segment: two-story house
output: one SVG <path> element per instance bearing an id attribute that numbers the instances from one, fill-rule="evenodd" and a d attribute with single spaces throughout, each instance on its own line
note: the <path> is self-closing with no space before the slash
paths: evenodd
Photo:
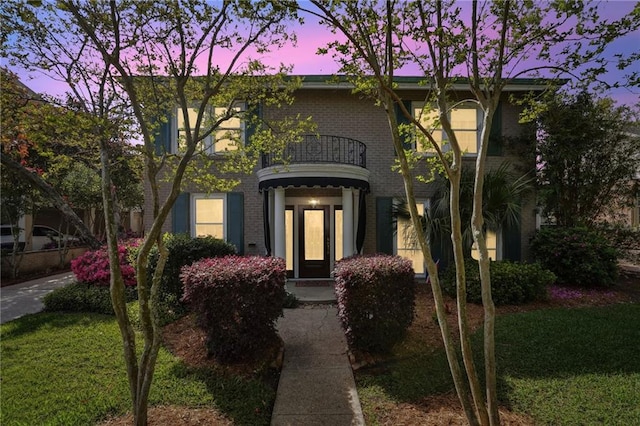
<path id="1" fill-rule="evenodd" d="M 403 236 L 405 227 L 394 222 L 392 205 L 405 197 L 402 177 L 392 169 L 395 153 L 385 112 L 370 100 L 352 93 L 352 86 L 346 82 L 329 82 L 330 76 L 306 76 L 291 106 L 279 108 L 263 108 L 261 112 L 266 120 L 296 114 L 313 117 L 319 135 L 307 136 L 302 143 L 288 146 L 289 162 L 285 167 L 266 154 L 254 174 L 242 177 L 242 182 L 229 193 L 207 194 L 194 185 L 187 183 L 185 192 L 181 194 L 165 227 L 166 232 L 189 232 L 192 236 L 213 235 L 233 243 L 241 254 L 268 254 L 285 258 L 290 277 L 304 279 L 329 277 L 335 262 L 344 257 L 359 253 L 381 253 L 398 254 L 412 259 L 416 275 L 424 274 L 425 269 L 420 254 Z M 532 80 L 516 80 L 507 86 L 495 117 L 487 166 L 494 167 L 506 160 L 501 141 L 504 136 L 518 134 L 518 107 L 509 102 L 509 95 L 544 90 L 544 86 Z M 521 259 L 527 257 L 529 238 L 535 230 L 535 204 L 534 200 L 523 203 L 519 225 L 488 236 L 494 259 Z M 473 162 L 477 153 L 482 123 L 482 111 L 473 103 L 463 103 L 450 112 L 452 123 L 466 151 L 465 158 Z M 398 77 L 399 91 L 410 111 L 422 111 L 426 88 L 419 84 L 420 78 Z M 174 118 L 158 142 L 168 149 L 176 149 L 181 127 L 179 120 Z M 428 207 L 434 192 L 433 184 L 416 184 L 416 194 L 421 212 Z M 454 87 L 453 97 L 462 100 L 469 96 L 467 85 L 461 84 Z M 226 126 L 242 128 L 242 123 L 237 119 Z M 442 131 L 435 128 L 434 137 L 442 138 Z M 210 143 L 213 156 L 218 144 Z"/>

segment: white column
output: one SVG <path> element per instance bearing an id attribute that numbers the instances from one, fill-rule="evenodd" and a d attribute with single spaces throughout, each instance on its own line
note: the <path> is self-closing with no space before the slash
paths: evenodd
<path id="1" fill-rule="evenodd" d="M 269 208 L 268 212 L 269 218 L 269 224 L 271 251 L 271 255 L 274 255 L 275 246 L 274 219 L 274 204 L 275 206 L 274 190 L 270 189 L 268 193 L 269 199 Z"/>
<path id="2" fill-rule="evenodd" d="M 356 251 L 357 250 L 356 243 L 357 235 L 357 231 L 359 224 L 360 211 L 359 210 L 359 200 L 360 190 L 356 189 L 353 189 L 353 198 L 354 202 L 353 207 L 354 205 L 353 212 L 353 232 L 354 250 L 354 254 L 361 254 Z"/>
<path id="3" fill-rule="evenodd" d="M 285 192 L 284 188 L 276 188 L 274 191 L 274 217 L 273 224 L 274 230 L 273 253 L 275 257 L 286 259 L 286 250 L 285 227 Z"/>
<path id="4" fill-rule="evenodd" d="M 354 229 L 353 222 L 354 224 L 353 205 L 353 190 L 350 188 L 342 188 L 343 228 L 343 256 L 348 257 L 353 255 L 355 251 L 354 242 Z"/>

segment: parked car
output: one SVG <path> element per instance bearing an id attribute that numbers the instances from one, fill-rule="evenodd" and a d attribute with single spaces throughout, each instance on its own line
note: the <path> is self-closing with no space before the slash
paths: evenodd
<path id="1" fill-rule="evenodd" d="M 67 241 L 67 244 L 72 245 L 79 243 L 78 238 L 62 233 L 50 227 L 42 225 L 33 225 L 31 241 L 31 250 L 34 251 L 55 248 Z M 5 250 L 12 250 L 14 242 L 11 230 L 11 225 L 1 225 L 1 248 Z M 26 245 L 25 232 L 21 228 L 19 238 L 19 244 L 20 250 L 24 250 Z"/>
<path id="2" fill-rule="evenodd" d="M 14 245 L 14 237 L 12 233 L 12 225 L 1 225 L 0 230 L 0 249 L 5 250 L 12 250 Z M 24 234 L 24 230 L 20 228 L 19 245 L 19 251 L 24 250 L 25 245 Z"/>

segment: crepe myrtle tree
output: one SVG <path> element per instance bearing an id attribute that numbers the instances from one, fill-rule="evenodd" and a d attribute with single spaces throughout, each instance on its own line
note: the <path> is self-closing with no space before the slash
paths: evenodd
<path id="1" fill-rule="evenodd" d="M 148 399 L 161 338 L 155 306 L 167 253 L 162 237 L 162 228 L 186 180 L 197 183 L 204 191 L 227 191 L 239 182 L 239 173 L 252 171 L 259 153 L 266 150 L 281 151 L 286 143 L 298 140 L 312 128 L 309 118 L 291 117 L 278 122 L 262 123 L 256 109 L 261 105 L 278 105 L 292 102 L 292 90 L 299 85 L 299 80 L 284 78 L 289 68 L 283 65 L 274 69 L 252 58 L 251 52 L 259 56 L 295 39 L 286 23 L 296 19 L 296 10 L 281 2 L 255 1 L 196 2 L 100 1 L 88 3 L 74 0 L 61 0 L 56 5 L 38 4 L 3 5 L 3 15 L 16 35 L 12 42 L 13 60 L 28 68 L 54 75 L 68 84 L 71 97 L 95 118 L 93 134 L 98 135 L 102 165 L 102 192 L 111 275 L 110 287 L 113 306 L 121 333 L 135 424 L 147 424 Z M 138 358 L 135 335 L 125 305 L 123 276 L 118 261 L 111 161 L 107 147 L 111 141 L 128 137 L 134 132 L 139 143 L 137 148 L 144 159 L 144 169 L 153 220 L 140 246 L 136 267 L 143 348 Z M 204 150 L 204 140 L 236 118 L 255 129 L 250 143 L 243 147 L 238 133 L 228 132 L 224 135 L 232 149 L 213 159 Z M 176 109 L 186 126 L 177 152 L 160 149 L 155 143 L 161 127 Z M 157 245 L 159 258 L 149 286 L 147 279 L 149 252 Z M 160 196 L 160 183 L 168 186 L 168 196 Z M 237 108 L 242 102 L 247 108 Z"/>
<path id="2" fill-rule="evenodd" d="M 519 2 L 506 0 L 490 2 L 476 1 L 461 3 L 450 1 L 393 1 L 325 2 L 312 0 L 306 11 L 315 15 L 339 37 L 319 52 L 332 55 L 340 66 L 339 72 L 348 76 L 356 91 L 368 96 L 386 112 L 397 157 L 395 166 L 402 175 L 412 222 L 429 273 L 438 318 L 455 387 L 467 419 L 471 425 L 499 424 L 494 338 L 495 310 L 491 294 L 488 251 L 484 236 L 483 191 L 489 135 L 495 111 L 506 85 L 514 78 L 523 76 L 534 77 L 545 71 L 547 76 L 571 75 L 588 84 L 601 76 L 607 64 L 602 55 L 610 41 L 638 27 L 639 8 L 614 23 L 599 16 L 602 6 L 573 2 Z M 475 160 L 471 231 L 478 248 L 484 315 L 484 381 L 480 380 L 473 358 L 466 305 L 466 289 L 460 208 L 460 192 L 463 150 L 447 114 L 462 102 L 472 102 L 483 110 L 481 142 Z M 414 185 L 431 181 L 435 172 L 441 173 L 448 179 L 450 187 L 451 236 L 456 270 L 457 306 L 462 366 L 446 319 L 444 304 L 435 262 L 421 225 L 415 201 Z M 424 100 L 427 107 L 417 118 L 406 108 L 394 79 L 397 71 L 408 65 L 421 70 L 428 93 Z M 433 152 L 431 162 L 404 147 L 405 138 L 414 132 L 417 142 Z M 452 97 L 452 84 L 467 82 L 471 95 L 467 100 Z M 430 133 L 436 127 L 446 132 L 449 147 L 446 153 Z M 633 57 L 619 57 L 622 68 L 632 63 Z M 399 122 L 395 110 L 399 110 L 407 125 Z"/>

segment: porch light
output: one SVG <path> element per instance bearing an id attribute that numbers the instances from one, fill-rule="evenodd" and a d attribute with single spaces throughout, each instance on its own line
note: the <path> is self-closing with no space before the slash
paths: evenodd
<path id="1" fill-rule="evenodd" d="M 309 200 L 309 204 L 313 207 L 316 207 L 319 203 L 320 202 L 316 199 L 313 198 Z"/>

